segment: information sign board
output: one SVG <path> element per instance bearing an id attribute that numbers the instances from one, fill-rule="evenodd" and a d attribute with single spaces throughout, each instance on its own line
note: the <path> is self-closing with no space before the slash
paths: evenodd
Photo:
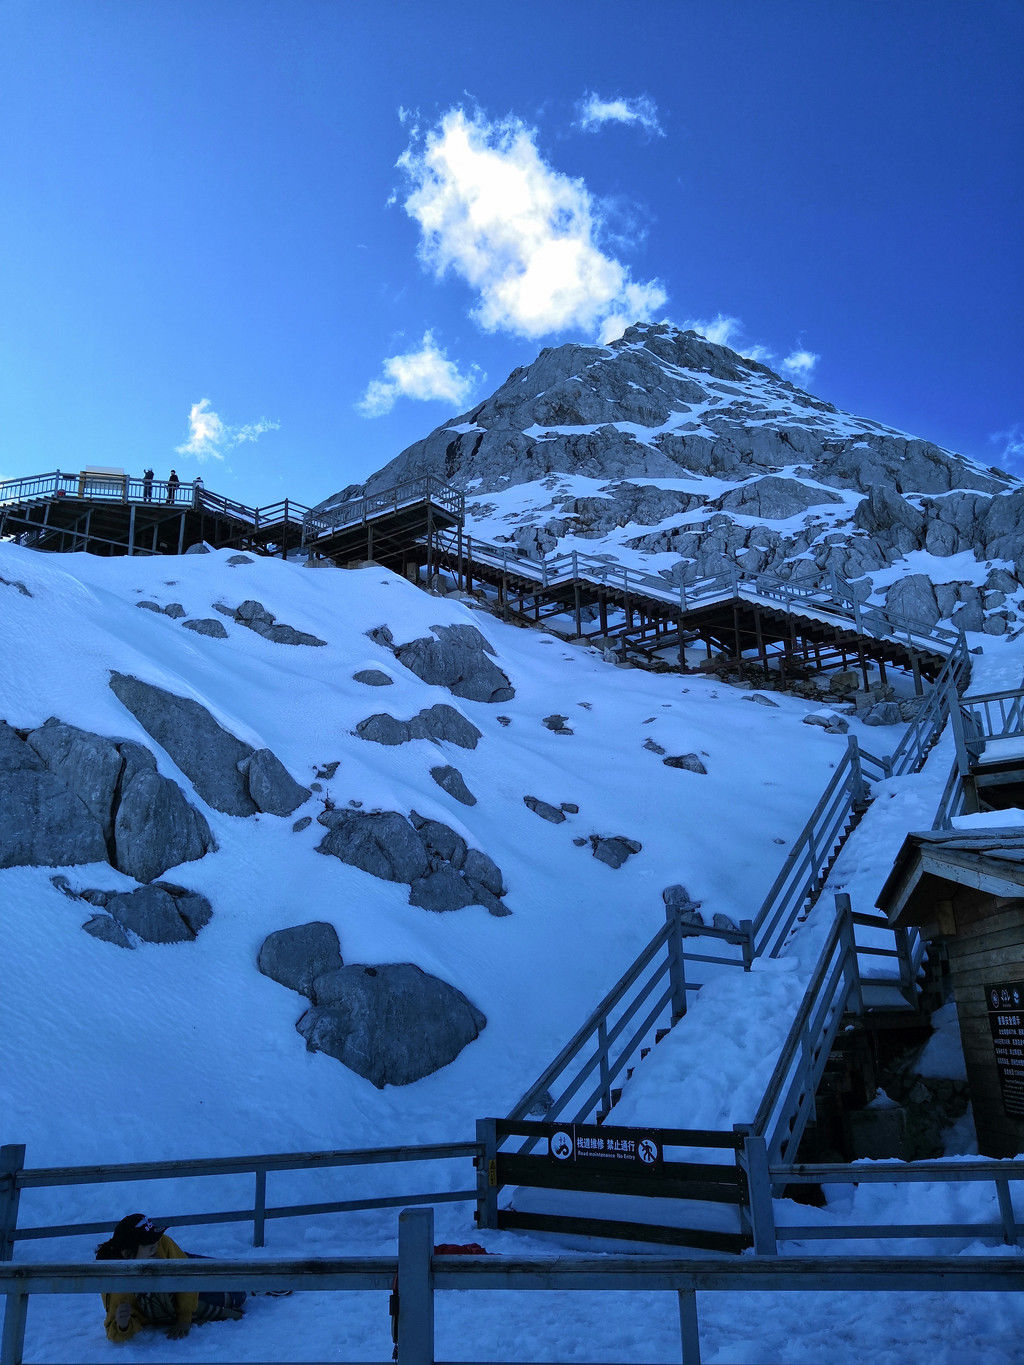
<path id="1" fill-rule="evenodd" d="M 552 1125 L 548 1140 L 548 1154 L 554 1162 L 579 1166 L 606 1166 L 611 1163 L 649 1170 L 660 1168 L 663 1161 L 663 1150 L 660 1142 L 652 1132 L 641 1129 L 580 1124 Z"/>
<path id="2" fill-rule="evenodd" d="M 1004 1112 L 1008 1117 L 1024 1119 L 1024 982 L 986 984 L 986 1004 L 1002 1094 Z"/>

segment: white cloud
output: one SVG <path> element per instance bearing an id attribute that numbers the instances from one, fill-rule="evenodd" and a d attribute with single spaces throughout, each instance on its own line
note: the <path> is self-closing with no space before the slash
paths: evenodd
<path id="1" fill-rule="evenodd" d="M 792 378 L 803 382 L 810 378 L 821 356 L 804 349 L 797 349 L 781 361 L 780 369 Z"/>
<path id="2" fill-rule="evenodd" d="M 460 408 L 482 377 L 476 365 L 466 374 L 460 373 L 455 363 L 447 359 L 445 352 L 437 347 L 429 329 L 424 335 L 419 349 L 385 359 L 383 367 L 384 377 L 371 381 L 356 408 L 366 417 L 376 417 L 390 412 L 399 396 L 423 401 L 439 400 Z"/>
<path id="3" fill-rule="evenodd" d="M 990 435 L 990 441 L 1002 447 L 1000 458 L 1006 463 L 1015 464 L 1019 467 L 1024 460 L 1024 424 L 1017 424 L 1007 430 Z"/>
<path id="4" fill-rule="evenodd" d="M 588 92 L 577 106 L 578 115 L 575 126 L 585 132 L 599 131 L 608 123 L 635 124 L 651 134 L 664 137 L 665 133 L 660 122 L 656 105 L 649 96 L 644 95 L 629 99 L 620 96 L 610 99 L 603 99 L 593 92 Z"/>
<path id="5" fill-rule="evenodd" d="M 735 350 L 739 350 L 739 335 L 744 329 L 739 319 L 719 313 L 711 320 L 690 319 L 682 324 L 683 330 L 694 330 L 713 343 L 727 346 Z"/>
<path id="6" fill-rule="evenodd" d="M 609 318 L 649 319 L 661 309 L 667 296 L 658 281 L 634 282 L 627 267 L 604 251 L 599 243 L 605 228 L 604 213 L 582 180 L 563 175 L 544 161 L 536 144 L 536 132 L 514 117 L 489 124 L 481 114 L 469 117 L 459 108 L 450 110 L 423 138 L 415 138 L 398 162 L 411 186 L 403 208 L 420 225 L 420 259 L 440 278 L 452 270 L 478 293 L 472 316 L 483 329 L 532 338 L 576 328 L 604 336 Z"/>
<path id="7" fill-rule="evenodd" d="M 191 407 L 189 415 L 189 439 L 184 443 L 176 447 L 176 453 L 193 457 L 202 462 L 211 459 L 223 460 L 228 451 L 241 444 L 255 441 L 266 431 L 279 429 L 279 423 L 264 418 L 242 426 L 229 426 L 212 408 L 209 399 L 204 398 Z"/>

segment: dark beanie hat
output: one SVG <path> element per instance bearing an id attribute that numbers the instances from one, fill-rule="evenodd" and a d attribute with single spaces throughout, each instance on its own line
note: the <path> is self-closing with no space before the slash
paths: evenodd
<path id="1" fill-rule="evenodd" d="M 110 1240 L 117 1249 L 134 1250 L 143 1245 L 149 1245 L 157 1242 L 166 1230 L 141 1213 L 136 1213 L 121 1219 L 115 1228 Z"/>

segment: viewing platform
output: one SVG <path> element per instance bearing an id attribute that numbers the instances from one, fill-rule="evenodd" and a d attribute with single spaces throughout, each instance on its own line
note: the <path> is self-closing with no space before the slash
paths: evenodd
<path id="1" fill-rule="evenodd" d="M 300 546 L 306 507 L 289 499 L 261 508 L 250 507 L 206 489 L 201 480 L 178 483 L 129 475 L 121 469 L 92 467 L 72 474 L 59 471 L 0 482 L 0 537 L 9 537 L 25 547 L 48 551 L 122 555 L 180 554 L 196 544 L 284 555 Z"/>
<path id="2" fill-rule="evenodd" d="M 449 533 L 445 542 L 453 548 L 457 567 L 462 561 L 462 530 L 465 514 L 465 495 L 459 490 L 436 479 L 428 476 L 403 482 L 382 492 L 327 508 L 314 508 L 305 515 L 301 543 L 308 555 L 331 558 L 338 564 L 372 560 L 405 575 L 425 564 L 429 578 L 438 563 L 441 533 Z"/>

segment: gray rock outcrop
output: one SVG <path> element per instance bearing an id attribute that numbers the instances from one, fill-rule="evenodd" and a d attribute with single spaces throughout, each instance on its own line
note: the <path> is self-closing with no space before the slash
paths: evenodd
<path id="1" fill-rule="evenodd" d="M 260 972 L 281 984 L 312 999 L 316 978 L 344 966 L 340 943 L 335 927 L 322 921 L 316 921 L 272 932 L 264 941 L 259 950 L 257 964 Z"/>
<path id="2" fill-rule="evenodd" d="M 0 866 L 60 866 L 105 861 L 138 881 L 149 882 L 173 866 L 199 859 L 216 846 L 204 817 L 192 807 L 176 784 L 158 773 L 153 755 L 137 743 L 107 739 L 52 718 L 33 731 L 19 732 L 0 721 Z"/>
<path id="3" fill-rule="evenodd" d="M 349 809 L 324 811 L 317 819 L 328 831 L 317 850 L 387 881 L 407 883 L 410 888 L 409 903 L 440 913 L 478 904 L 499 917 L 510 912 L 500 899 L 504 892 L 504 878 L 493 860 L 479 850 L 470 849 L 465 840 L 446 825 L 411 812 L 409 819 L 396 812 L 367 812 Z"/>
<path id="4" fill-rule="evenodd" d="M 671 756 L 663 758 L 663 764 L 671 768 L 684 770 L 703 775 L 707 775 L 707 768 L 699 756 L 693 753 Z"/>
<path id="5" fill-rule="evenodd" d="M 526 806 L 543 819 L 554 824 L 559 824 L 564 822 L 566 818 L 565 812 L 559 807 L 554 806 L 534 796 L 526 795 L 523 799 Z"/>
<path id="6" fill-rule="evenodd" d="M 435 625 L 430 628 L 435 638 L 423 637 L 396 647 L 394 651 L 397 659 L 425 683 L 447 688 L 455 696 L 488 703 L 497 703 L 513 699 L 515 691 L 507 677 L 492 659 L 494 650 L 475 626 L 461 624 L 445 626 Z"/>
<path id="7" fill-rule="evenodd" d="M 327 642 L 310 633 L 301 631 L 285 624 L 276 622 L 274 615 L 260 602 L 254 599 L 247 599 L 236 608 L 232 609 L 221 604 L 215 604 L 218 610 L 271 642 L 297 646 L 326 646 Z"/>
<path id="8" fill-rule="evenodd" d="M 202 636 L 221 639 L 228 638 L 228 633 L 222 622 L 214 618 L 200 618 L 187 620 L 182 623 L 184 628 L 188 629 Z"/>
<path id="9" fill-rule="evenodd" d="M 93 936 L 126 948 L 134 948 L 136 940 L 154 944 L 193 942 L 212 917 L 212 907 L 204 896 L 171 883 L 156 882 L 128 892 L 89 891 L 81 894 L 80 899 L 104 910 L 104 914 L 92 916 L 82 927 Z"/>
<path id="10" fill-rule="evenodd" d="M 439 703 L 422 710 L 408 721 L 402 721 L 386 713 L 376 713 L 357 724 L 355 733 L 361 738 L 388 746 L 396 746 L 414 739 L 428 739 L 441 743 L 450 743 L 466 749 L 474 749 L 483 733 L 451 705 Z"/>
<path id="11" fill-rule="evenodd" d="M 353 673 L 353 679 L 365 685 L 375 687 L 393 685 L 394 679 L 380 669 L 364 669 Z"/>
<path id="12" fill-rule="evenodd" d="M 227 814 L 245 816 L 261 811 L 281 815 L 290 814 L 312 793 L 293 781 L 269 750 L 257 750 L 227 732 L 200 703 L 119 672 L 111 672 L 110 687 L 118 698 L 187 776 L 208 805 Z"/>
<path id="13" fill-rule="evenodd" d="M 627 858 L 642 851 L 642 843 L 624 836 L 604 837 L 592 834 L 589 839 L 594 857 L 614 869 L 620 868 Z"/>
<path id="14" fill-rule="evenodd" d="M 462 775 L 459 770 L 449 765 L 443 765 L 430 768 L 430 775 L 439 786 L 456 800 L 465 805 L 472 806 L 476 804 L 477 799 L 468 788 Z"/>

